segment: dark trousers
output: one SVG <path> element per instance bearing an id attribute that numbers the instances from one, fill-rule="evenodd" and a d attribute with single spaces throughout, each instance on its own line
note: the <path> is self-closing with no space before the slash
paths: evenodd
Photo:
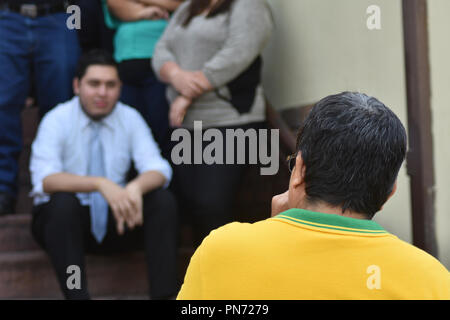
<path id="1" fill-rule="evenodd" d="M 177 243 L 177 221 L 175 200 L 170 191 L 159 189 L 143 195 L 143 226 L 137 227 L 133 230 L 127 230 L 121 237 L 116 230 L 116 223 L 111 211 L 109 211 L 107 233 L 101 244 L 97 243 L 90 230 L 90 210 L 88 206 L 82 206 L 75 194 L 62 192 L 53 194 L 50 201 L 46 203 L 33 208 L 32 231 L 33 235 L 37 241 L 48 254 L 56 273 L 62 291 L 66 299 L 89 299 L 85 269 L 84 253 L 105 254 L 132 250 L 145 249 L 148 268 L 148 276 L 151 299 L 162 299 L 176 294 L 178 290 L 177 271 L 176 261 L 177 257 L 176 249 Z M 80 267 L 81 273 L 81 289 L 67 289 L 67 278 L 71 276 L 66 269 L 71 265 L 76 265 Z M 123 277 L 132 276 L 124 274 Z"/>
<path id="2" fill-rule="evenodd" d="M 174 186 L 181 211 L 185 218 L 185 222 L 192 225 L 193 231 L 194 245 L 196 248 L 211 231 L 234 220 L 233 207 L 235 198 L 245 169 L 245 165 L 212 165 L 201 164 L 197 165 L 181 165 L 174 168 Z"/>
<path id="3" fill-rule="evenodd" d="M 234 153 L 235 157 L 234 164 L 182 164 L 178 165 L 172 164 L 174 175 L 171 187 L 177 198 L 180 211 L 180 217 L 184 219 L 183 223 L 192 225 L 193 230 L 194 246 L 200 245 L 203 240 L 211 231 L 228 223 L 235 221 L 236 218 L 233 212 L 234 203 L 242 181 L 243 176 L 250 166 L 248 163 L 248 143 L 246 143 L 245 152 L 246 164 L 237 164 L 237 153 L 243 150 L 237 150 L 235 143 Z M 215 128 L 221 132 L 225 142 L 225 133 L 227 129 L 242 129 L 245 131 L 248 129 L 259 129 L 264 128 L 264 123 L 254 123 L 246 125 Z M 227 151 L 224 142 L 223 156 L 225 160 Z M 203 142 L 203 150 L 211 142 Z M 196 152 L 192 148 L 191 152 L 192 156 Z M 194 132 L 190 130 L 191 138 Z"/>

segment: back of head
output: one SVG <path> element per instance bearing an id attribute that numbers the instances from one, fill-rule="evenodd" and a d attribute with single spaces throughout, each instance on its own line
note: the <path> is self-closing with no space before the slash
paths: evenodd
<path id="1" fill-rule="evenodd" d="M 348 210 L 366 215 L 370 219 L 379 211 L 388 198 L 392 191 L 400 168 L 406 153 L 407 141 L 405 128 L 395 114 L 376 98 L 359 93 L 344 92 L 340 94 L 328 96 L 317 103 L 313 108 L 300 129 L 297 140 L 297 150 L 301 152 L 305 167 L 305 190 L 308 202 L 313 203 L 322 201 L 335 207 L 341 207 L 343 212 Z"/>

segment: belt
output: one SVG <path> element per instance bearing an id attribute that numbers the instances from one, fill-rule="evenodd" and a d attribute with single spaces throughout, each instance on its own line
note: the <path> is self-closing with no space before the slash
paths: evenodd
<path id="1" fill-rule="evenodd" d="M 70 5 L 69 1 L 58 2 L 60 3 L 46 4 L 27 4 L 3 3 L 0 2 L 0 10 L 8 11 L 18 13 L 22 15 L 30 18 L 34 18 L 60 12 L 66 12 L 67 7 Z"/>

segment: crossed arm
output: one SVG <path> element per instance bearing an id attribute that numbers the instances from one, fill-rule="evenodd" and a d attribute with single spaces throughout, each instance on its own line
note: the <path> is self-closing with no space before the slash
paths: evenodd
<path id="1" fill-rule="evenodd" d="M 107 4 L 109 9 L 116 17 L 123 21 L 136 21 L 150 19 L 169 19 L 169 12 L 175 11 L 181 3 L 182 0 L 107 0 Z"/>
<path id="2" fill-rule="evenodd" d="M 175 62 L 171 61 L 165 63 L 160 70 L 160 76 L 163 82 L 167 83 L 173 86 L 180 95 L 174 100 L 170 107 L 169 118 L 171 126 L 180 126 L 189 107 L 194 99 L 205 93 L 214 89 L 211 83 L 201 71 L 189 71 L 181 69 Z"/>
<path id="3" fill-rule="evenodd" d="M 228 25 L 228 35 L 221 48 L 207 61 L 203 65 L 202 70 L 194 71 L 182 70 L 177 63 L 177 58 L 174 53 L 175 42 L 169 35 L 175 33 L 180 21 L 181 14 L 188 9 L 183 3 L 183 7 L 176 11 L 164 34 L 159 41 L 154 53 L 152 65 L 161 80 L 171 85 L 178 92 L 179 97 L 174 100 L 170 109 L 170 116 L 171 124 L 181 124 L 185 112 L 193 100 L 206 92 L 222 87 L 234 79 L 249 66 L 262 51 L 270 36 L 273 26 L 273 22 L 269 8 L 265 1 L 253 0 L 237 1 L 231 10 Z M 178 54 L 182 54 L 182 51 L 178 50 Z M 178 37 L 182 36 L 178 33 Z"/>
<path id="4" fill-rule="evenodd" d="M 161 8 L 165 9 L 171 12 L 176 10 L 183 0 L 132 0 L 132 1 L 151 6 L 157 6 Z"/>
<path id="5" fill-rule="evenodd" d="M 171 83 L 175 88 L 179 89 L 181 94 L 172 105 L 170 109 L 169 119 L 172 126 L 177 126 L 181 125 L 185 114 L 193 99 L 201 95 L 206 91 L 211 89 L 207 80 L 200 72 L 195 73 L 189 72 L 185 72 L 174 63 L 169 63 L 165 70 L 168 73 L 165 76 L 167 83 Z M 176 10 L 183 0 L 107 0 L 107 4 L 110 11 L 118 18 L 123 21 L 136 21 L 148 19 L 168 19 L 169 13 Z"/>

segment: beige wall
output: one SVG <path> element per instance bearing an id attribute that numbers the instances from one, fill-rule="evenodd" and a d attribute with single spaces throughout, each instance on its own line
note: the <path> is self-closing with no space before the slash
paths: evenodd
<path id="1" fill-rule="evenodd" d="M 450 39 L 449 35 L 450 29 L 450 21 L 448 18 L 448 12 L 450 12 L 450 1 L 446 0 L 430 0 L 428 4 L 429 34 L 430 38 L 430 56 L 432 91 L 433 131 L 435 165 L 436 197 L 437 231 L 440 259 L 447 267 L 450 268 Z"/>
<path id="2" fill-rule="evenodd" d="M 406 126 L 406 106 L 401 4 L 399 0 L 268 0 L 273 10 L 276 22 L 276 29 L 265 52 L 264 87 L 269 100 L 276 108 L 285 108 L 312 103 L 327 95 L 347 90 L 360 91 L 378 98 L 392 109 Z M 374 219 L 389 231 L 405 241 L 412 242 L 410 208 L 409 180 L 404 166 L 400 172 L 397 193 Z M 450 210 L 450 197 L 442 198 L 443 194 L 450 189 L 450 180 L 442 177 L 438 181 L 438 216 L 439 242 L 442 260 L 449 266 L 450 254 L 443 243 L 448 243 L 448 220 L 444 217 Z M 378 5 L 381 10 L 381 30 L 368 30 L 366 23 L 368 16 L 366 9 L 371 5 Z M 448 151 L 439 153 L 437 162 L 438 176 L 450 171 L 444 165 L 450 161 L 450 155 Z M 433 128 L 440 137 L 435 143 L 444 144 L 443 137 L 449 137 L 450 130 L 445 120 Z M 449 120 L 450 109 L 439 104 L 440 116 Z M 447 54 L 437 53 L 438 59 L 450 66 L 447 42 Z M 433 77 L 445 92 L 445 84 L 449 83 L 448 74 L 446 79 Z M 436 7 L 435 11 L 442 16 L 440 24 L 450 23 L 444 19 L 446 11 Z M 450 0 L 441 0 L 441 6 L 445 5 L 449 10 Z M 443 38 L 446 31 L 439 31 Z"/>

